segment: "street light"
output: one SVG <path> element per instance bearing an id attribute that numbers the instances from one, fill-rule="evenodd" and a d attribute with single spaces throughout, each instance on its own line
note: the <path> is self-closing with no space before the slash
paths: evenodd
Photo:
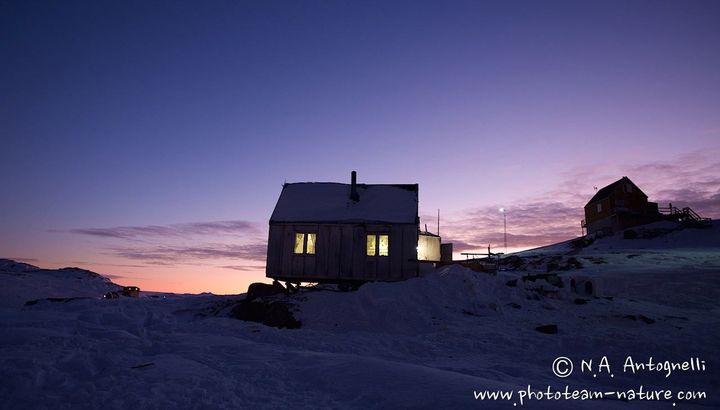
<path id="1" fill-rule="evenodd" d="M 504 226 L 504 242 L 505 254 L 507 254 L 507 232 L 506 217 L 506 213 L 505 208 L 500 208 L 499 211 L 503 214 Z"/>

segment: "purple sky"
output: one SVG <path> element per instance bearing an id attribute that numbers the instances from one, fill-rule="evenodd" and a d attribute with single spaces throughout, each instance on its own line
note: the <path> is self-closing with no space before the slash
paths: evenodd
<path id="1" fill-rule="evenodd" d="M 578 235 L 583 206 L 594 190 L 627 174 L 654 200 L 691 205 L 705 216 L 720 217 L 720 3 L 715 1 L 489 2 L 390 1 L 276 2 L 41 2 L 0 2 L 0 153 L 0 255 L 50 267 L 78 265 L 115 277 L 117 281 L 159 290 L 232 293 L 261 278 L 268 219 L 284 181 L 349 181 L 349 170 L 357 169 L 361 183 L 419 183 L 423 218 L 434 231 L 436 208 L 443 209 L 442 234 L 464 250 L 502 243 L 501 206 L 506 206 L 511 249 L 545 244 Z"/>

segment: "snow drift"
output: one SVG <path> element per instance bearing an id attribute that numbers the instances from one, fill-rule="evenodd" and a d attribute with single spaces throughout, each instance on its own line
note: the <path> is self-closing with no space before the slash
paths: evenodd
<path id="1" fill-rule="evenodd" d="M 141 298 L 100 299 L 101 294 L 117 286 L 94 273 L 77 269 L 47 270 L 8 261 L 0 263 L 0 366 L 3 378 L 0 394 L 8 408 L 198 408 L 516 408 L 511 401 L 477 401 L 473 392 L 487 390 L 518 390 L 526 386 L 601 390 L 638 388 L 701 390 L 713 393 L 720 387 L 720 376 L 714 366 L 720 330 L 720 250 L 717 224 L 708 230 L 674 229 L 644 239 L 602 238 L 581 249 L 564 244 L 524 253 L 495 276 L 450 265 L 421 278 L 395 283 L 368 283 L 353 293 L 306 289 L 292 296 L 270 296 L 289 302 L 303 325 L 300 329 L 279 329 L 231 318 L 228 313 L 243 296 L 141 294 Z M 621 371 L 622 360 L 629 355 L 639 359 L 682 360 L 697 356 L 712 364 L 707 372 L 666 377 L 662 374 L 631 374 Z M 559 355 L 575 360 L 608 358 L 614 365 L 614 377 L 576 372 L 563 380 L 552 374 L 551 365 Z M 532 409 L 581 408 L 672 408 L 672 403 L 607 400 L 587 401 L 534 401 L 524 406 Z M 570 279 L 582 277 L 604 281 L 603 297 L 584 296 L 567 285 Z M 720 408 L 718 398 L 710 395 L 707 399 L 676 403 L 678 408 Z M 24 304 L 28 299 L 88 297 L 61 303 Z M 555 326 L 558 333 L 548 334 L 536 330 Z M 565 264 L 571 256 L 580 264 Z"/>

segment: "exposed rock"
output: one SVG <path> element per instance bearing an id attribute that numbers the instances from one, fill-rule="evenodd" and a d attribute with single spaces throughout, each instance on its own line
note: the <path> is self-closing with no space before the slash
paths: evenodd
<path id="1" fill-rule="evenodd" d="M 566 267 L 568 270 L 571 269 L 579 269 L 584 268 L 582 264 L 578 259 L 574 257 L 570 257 L 567 261 L 566 263 Z"/>
<path id="2" fill-rule="evenodd" d="M 66 303 L 72 301 L 86 299 L 90 299 L 87 297 L 72 297 L 60 298 L 50 297 L 52 298 L 47 298 L 32 300 L 25 302 L 25 306 L 28 306 L 35 305 L 39 302 L 59 302 Z"/>
<path id="3" fill-rule="evenodd" d="M 595 264 L 606 264 L 608 263 L 604 258 L 600 257 L 595 257 L 589 256 L 591 257 L 584 257 L 584 259 L 588 260 L 592 263 Z"/>
<path id="4" fill-rule="evenodd" d="M 555 287 L 562 288 L 564 287 L 563 281 L 557 274 L 553 273 L 547 273 L 545 274 L 527 275 L 522 277 L 523 282 L 531 282 L 544 281 L 551 285 Z"/>
<path id="5" fill-rule="evenodd" d="M 512 268 L 517 270 L 518 269 L 524 265 L 524 262 L 522 258 L 516 255 L 512 255 L 502 259 L 501 262 L 503 265 L 512 267 Z"/>
<path id="6" fill-rule="evenodd" d="M 623 232 L 623 238 L 626 239 L 634 239 L 638 238 L 638 232 L 632 229 L 628 229 Z"/>
<path id="7" fill-rule="evenodd" d="M 559 288 L 563 288 L 564 284 L 562 280 L 559 276 L 555 275 L 551 275 L 546 278 L 547 282 L 552 285 Z"/>
<path id="8" fill-rule="evenodd" d="M 553 324 L 547 324 L 549 325 L 545 325 L 537 326 L 535 330 L 541 333 L 550 334 L 554 334 L 558 333 L 558 329 L 557 325 Z"/>
<path id="9" fill-rule="evenodd" d="M 594 242 L 594 237 L 584 236 L 571 241 L 570 244 L 573 248 L 578 249 L 584 248 L 590 245 Z"/>
<path id="10" fill-rule="evenodd" d="M 253 283 L 249 285 L 246 295 L 246 300 L 249 301 L 259 298 L 285 293 L 286 291 L 285 287 L 277 281 L 274 281 L 273 284 L 259 283 Z"/>
<path id="11" fill-rule="evenodd" d="M 240 320 L 256 322 L 264 324 L 268 326 L 292 329 L 301 327 L 301 322 L 296 319 L 290 310 L 290 305 L 284 302 L 278 301 L 269 302 L 257 301 L 250 301 L 246 299 L 239 302 L 230 312 L 230 316 Z"/>
<path id="12" fill-rule="evenodd" d="M 655 320 L 651 318 L 647 317 L 643 315 L 638 315 L 638 318 L 643 321 L 643 322 L 647 324 L 651 324 L 655 323 Z"/>

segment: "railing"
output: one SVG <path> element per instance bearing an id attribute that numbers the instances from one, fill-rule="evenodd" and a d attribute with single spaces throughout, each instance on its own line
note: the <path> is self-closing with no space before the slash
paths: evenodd
<path id="1" fill-rule="evenodd" d="M 669 204 L 667 207 L 657 207 L 660 214 L 676 217 L 678 221 L 692 221 L 697 222 L 710 221 L 712 218 L 706 218 L 702 217 L 697 213 L 689 207 L 685 207 L 680 209 Z"/>

